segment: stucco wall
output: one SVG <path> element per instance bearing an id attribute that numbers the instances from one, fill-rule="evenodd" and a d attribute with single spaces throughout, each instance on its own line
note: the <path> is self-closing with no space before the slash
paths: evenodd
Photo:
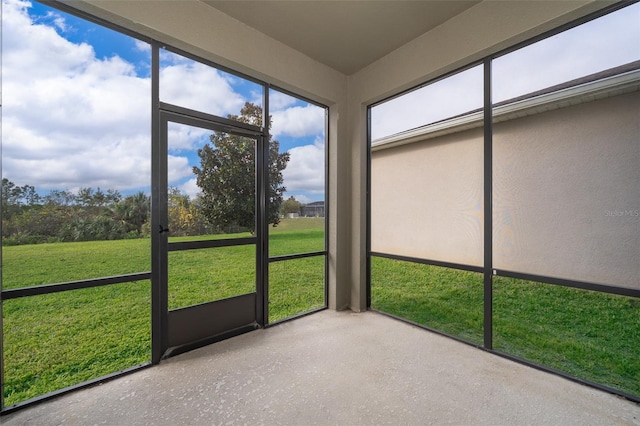
<path id="1" fill-rule="evenodd" d="M 494 252 L 493 263 L 494 268 L 640 289 L 640 91 L 497 124 L 494 129 Z"/>
<path id="2" fill-rule="evenodd" d="M 483 132 L 481 128 L 389 149 L 372 152 L 371 175 L 371 247 L 373 251 L 478 266 L 483 265 Z"/>
<path id="3" fill-rule="evenodd" d="M 640 91 L 498 123 L 494 127 L 493 186 L 494 268 L 624 287 L 640 289 L 640 124 Z M 482 266 L 482 128 L 372 152 L 372 251 Z"/>

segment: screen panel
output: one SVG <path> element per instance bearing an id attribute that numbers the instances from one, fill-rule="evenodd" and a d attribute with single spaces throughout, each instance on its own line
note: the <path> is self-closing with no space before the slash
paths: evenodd
<path id="1" fill-rule="evenodd" d="M 188 250 L 172 251 L 168 253 L 168 303 L 171 310 L 245 294 L 256 292 L 255 244 L 246 245 Z"/>
<path id="2" fill-rule="evenodd" d="M 256 203 L 256 139 L 173 122 L 169 122 L 167 130 L 168 158 L 168 190 L 167 188 L 169 242 L 218 238 L 244 238 L 252 235 L 255 231 Z"/>
<path id="3" fill-rule="evenodd" d="M 317 256 L 269 263 L 269 322 L 272 323 L 279 320 L 326 306 L 325 305 L 325 256 Z"/>
<path id="4" fill-rule="evenodd" d="M 500 123 L 494 126 L 494 257 L 494 268 L 622 287 L 640 288 L 640 184 L 640 123 L 637 112 L 640 108 L 640 92 L 635 92 Z"/>
<path id="5" fill-rule="evenodd" d="M 144 363 L 151 361 L 151 318 L 149 311 L 151 300 L 151 285 L 149 280 L 7 300 L 3 301 L 4 401 L 4 407 Z"/>
<path id="6" fill-rule="evenodd" d="M 640 300 L 633 298 L 504 277 L 493 277 L 493 314 L 494 348 L 499 351 L 545 365 L 560 371 L 634 395 L 640 395 L 640 358 L 636 355 L 640 338 Z"/>
<path id="7" fill-rule="evenodd" d="M 493 61 L 494 126 L 493 219 L 494 267 L 517 272 L 640 289 L 640 138 L 640 43 L 640 4 L 634 4 L 510 53 Z"/>
<path id="8" fill-rule="evenodd" d="M 494 102 L 499 103 L 538 91 L 546 91 L 548 88 L 624 65 L 640 60 L 640 5 L 637 3 L 524 47 L 494 60 L 492 66 L 493 81 L 492 98 Z"/>
<path id="9" fill-rule="evenodd" d="M 483 274 L 379 257 L 371 257 L 371 276 L 372 296 L 371 307 L 447 333 L 480 345 L 483 340 Z"/>
<path id="10" fill-rule="evenodd" d="M 326 195 L 325 191 L 326 169 L 325 115 L 326 109 L 277 90 L 269 89 L 270 107 L 270 141 L 269 181 L 270 199 L 268 221 L 273 226 L 269 226 L 269 253 L 270 257 L 320 251 L 325 250 L 325 239 Z"/>
<path id="11" fill-rule="evenodd" d="M 149 237 L 151 164 L 151 110 L 150 45 L 136 39 L 36 2 L 2 2 L 2 207 L 3 289 L 96 278 L 150 271 L 151 245 Z"/>
<path id="12" fill-rule="evenodd" d="M 472 112 L 480 111 L 483 107 L 483 86 L 482 82 L 483 66 L 475 66 L 438 81 L 426 85 L 377 105 L 371 109 L 371 137 L 373 141 L 392 135 L 431 124 L 445 121 L 450 118 L 462 116 Z"/>
<path id="13" fill-rule="evenodd" d="M 262 108 L 263 86 L 259 84 L 165 49 L 160 49 L 160 73 L 159 77 L 160 101 L 181 107 L 221 117 L 242 121 L 242 109 L 248 103 Z"/>
<path id="14" fill-rule="evenodd" d="M 482 94 L 483 80 L 482 66 L 476 66 L 440 80 L 371 108 L 372 139 L 378 134 L 386 134 L 385 128 L 392 128 L 396 131 L 411 131 L 371 140 L 371 251 L 476 266 L 481 266 L 483 261 L 483 98 Z M 407 117 L 420 117 L 418 121 L 407 121 Z M 422 127 L 409 128 L 416 123 Z"/>

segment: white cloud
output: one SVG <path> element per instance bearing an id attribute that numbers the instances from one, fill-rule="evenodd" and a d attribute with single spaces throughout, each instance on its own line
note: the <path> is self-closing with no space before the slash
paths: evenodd
<path id="1" fill-rule="evenodd" d="M 185 151 L 194 151 L 204 146 L 209 140 L 209 136 L 213 133 L 212 130 L 175 123 L 169 123 L 168 132 L 168 148 L 170 153 L 179 153 Z"/>
<path id="2" fill-rule="evenodd" d="M 185 194 L 186 194 L 192 199 L 193 199 L 198 196 L 201 192 L 201 188 L 197 185 L 197 181 L 196 178 L 194 178 L 189 180 L 183 184 L 179 186 L 180 191 Z"/>
<path id="3" fill-rule="evenodd" d="M 568 81 L 640 59 L 640 3 L 597 19 L 511 53 L 495 60 L 493 65 L 494 101 L 498 102 Z"/>
<path id="4" fill-rule="evenodd" d="M 293 105 L 297 102 L 297 99 L 291 96 L 275 90 L 271 90 L 269 93 L 269 104 L 271 112 L 279 111 L 284 109 Z"/>
<path id="5" fill-rule="evenodd" d="M 151 52 L 151 46 L 149 43 L 136 39 L 134 39 L 134 45 L 136 50 L 142 52 Z"/>
<path id="6" fill-rule="evenodd" d="M 313 145 L 305 145 L 289 149 L 290 156 L 290 160 L 287 166 L 283 172 L 284 184 L 288 192 L 303 191 L 312 194 L 324 194 L 325 158 L 324 140 L 318 137 Z"/>
<path id="7" fill-rule="evenodd" d="M 477 66 L 445 79 L 416 90 L 377 106 L 372 109 L 372 136 L 373 140 L 457 115 L 482 107 L 483 103 L 483 70 L 481 66 Z"/>
<path id="8" fill-rule="evenodd" d="M 26 12 L 30 3 L 14 0 L 5 0 L 3 6 L 3 167 L 3 175 L 17 184 L 30 184 L 39 189 L 71 189 L 88 186 L 123 190 L 150 186 L 150 80 L 137 77 L 133 66 L 118 57 L 97 59 L 93 48 L 86 44 L 74 44 L 61 37 L 52 27 L 32 21 Z M 59 28 L 68 30 L 63 18 L 56 14 L 54 24 Z"/>
<path id="9" fill-rule="evenodd" d="M 103 59 L 97 58 L 93 47 L 85 43 L 72 43 L 58 32 L 76 32 L 64 19 L 64 14 L 55 12 L 36 19 L 29 16 L 30 2 L 18 0 L 3 0 L 3 43 L 2 120 L 3 176 L 19 185 L 30 184 L 41 190 L 93 187 L 124 190 L 150 187 L 151 151 L 151 85 L 149 76 L 138 76 L 134 65 L 117 56 Z M 164 51 L 161 75 L 162 100 L 224 116 L 230 113 L 238 113 L 244 102 L 243 97 L 232 89 L 233 80 L 212 68 Z M 212 131 L 183 126 L 170 129 L 169 180 L 175 182 L 193 174 L 182 151 L 198 149 Z M 134 40 L 133 49 L 147 54 L 150 63 L 149 44 Z"/>
<path id="10" fill-rule="evenodd" d="M 303 204 L 307 204 L 314 201 L 323 201 L 321 200 L 311 199 L 311 198 L 303 194 L 294 194 L 288 191 L 284 194 L 284 199 L 288 199 L 292 195 L 296 200 L 297 201 Z"/>
<path id="11" fill-rule="evenodd" d="M 69 29 L 64 18 L 59 14 L 52 11 L 48 11 L 45 17 L 45 18 L 51 20 L 54 24 L 60 31 L 65 32 L 69 31 Z"/>
<path id="12" fill-rule="evenodd" d="M 285 135 L 295 137 L 301 137 L 315 135 L 324 133 L 325 120 L 324 119 L 324 109 L 313 105 L 297 106 L 277 111 L 271 113 L 272 117 L 272 126 L 271 131 L 274 136 Z"/>
<path id="13" fill-rule="evenodd" d="M 176 182 L 187 177 L 192 175 L 192 168 L 187 157 L 180 156 L 168 155 L 167 169 L 168 177 L 168 182 L 170 187 Z"/>
<path id="14" fill-rule="evenodd" d="M 214 68 L 186 59 L 177 63 L 163 63 L 160 72 L 160 97 L 161 101 L 223 117 L 230 113 L 239 114 L 240 110 L 244 105 L 245 101 L 243 97 L 234 91 L 229 81 Z"/>
<path id="15" fill-rule="evenodd" d="M 49 16 L 37 22 L 28 15 L 29 3 L 17 0 L 4 0 L 3 33 L 3 175 L 19 185 L 30 184 L 41 190 L 60 189 L 76 190 L 81 187 L 125 190 L 149 187 L 151 178 L 150 101 L 150 78 L 137 76 L 134 65 L 117 56 L 100 60 L 91 45 L 67 41 L 58 31 L 74 31 L 64 20 L 63 15 Z M 232 78 L 212 68 L 164 51 L 162 56 L 161 83 L 162 100 L 224 116 L 229 113 L 237 113 L 244 103 L 242 96 L 234 91 Z M 169 129 L 168 180 L 193 197 L 199 192 L 187 154 L 202 146 L 212 131 L 173 123 Z M 294 106 L 297 99 L 272 91 L 271 104 L 275 111 L 278 134 L 298 137 L 316 135 L 324 131 L 324 111 L 316 106 Z M 285 172 L 288 189 L 322 194 L 324 188 L 324 145 L 320 139 L 317 143 L 291 149 L 291 160 Z M 141 52 L 151 52 L 147 43 L 134 42 L 134 48 Z"/>

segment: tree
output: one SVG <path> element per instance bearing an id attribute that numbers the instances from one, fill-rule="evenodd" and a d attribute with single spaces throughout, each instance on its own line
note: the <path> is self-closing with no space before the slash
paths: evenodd
<path id="1" fill-rule="evenodd" d="M 17 186 L 11 181 L 6 178 L 2 178 L 2 207 L 3 217 L 9 219 L 14 215 L 25 209 L 25 207 L 31 207 L 38 204 L 40 201 L 40 197 L 32 185 Z"/>
<path id="2" fill-rule="evenodd" d="M 199 197 L 194 200 L 190 199 L 189 195 L 182 193 L 178 188 L 170 187 L 168 194 L 168 205 L 169 227 L 172 236 L 182 236 L 203 235 L 212 231 L 208 226 L 206 218 L 202 216 Z"/>
<path id="3" fill-rule="evenodd" d="M 142 235 L 143 226 L 148 222 L 150 213 L 151 202 L 149 196 L 142 192 L 137 193 L 129 196 L 120 201 L 112 202 L 110 210 L 110 216 L 121 223 L 125 225 L 127 232 L 131 231 L 135 231 L 138 236 Z M 116 196 L 109 199 L 117 200 Z M 112 195 L 115 191 L 106 193 Z"/>
<path id="4" fill-rule="evenodd" d="M 255 192 L 256 148 L 254 139 L 216 131 L 210 138 L 210 143 L 198 150 L 201 166 L 192 168 L 197 177 L 197 184 L 202 191 L 201 204 L 203 213 L 211 223 L 221 228 L 232 226 L 238 226 L 246 228 L 253 233 L 255 229 Z M 276 226 L 279 222 L 279 212 L 285 190 L 282 173 L 290 158 L 289 152 L 279 153 L 279 142 L 269 136 L 268 191 L 268 223 Z M 228 115 L 229 119 L 260 126 L 262 125 L 262 107 L 246 102 L 240 116 Z M 271 125 L 269 117 L 268 128 Z"/>
<path id="5" fill-rule="evenodd" d="M 283 214 L 296 213 L 300 213 L 300 210 L 302 206 L 303 205 L 294 198 L 296 197 L 290 196 L 289 198 L 282 203 L 281 209 L 281 213 Z"/>

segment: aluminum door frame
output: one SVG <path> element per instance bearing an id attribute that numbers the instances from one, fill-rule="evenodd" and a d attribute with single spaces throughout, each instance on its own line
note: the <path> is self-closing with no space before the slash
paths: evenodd
<path id="1" fill-rule="evenodd" d="M 152 150 L 152 324 L 152 362 L 157 363 L 162 359 L 179 353 L 261 327 L 265 325 L 266 287 L 264 282 L 266 273 L 264 225 L 266 218 L 266 169 L 265 130 L 260 127 L 167 104 L 160 103 L 158 118 L 157 137 Z M 172 250 L 166 230 L 168 217 L 168 123 L 175 123 L 222 132 L 254 139 L 256 143 L 256 231 L 254 236 L 236 239 L 180 243 Z M 172 251 L 233 246 L 234 245 L 255 245 L 256 284 L 255 292 L 169 311 L 168 306 L 168 252 Z M 207 321 L 213 317 L 216 321 Z"/>

